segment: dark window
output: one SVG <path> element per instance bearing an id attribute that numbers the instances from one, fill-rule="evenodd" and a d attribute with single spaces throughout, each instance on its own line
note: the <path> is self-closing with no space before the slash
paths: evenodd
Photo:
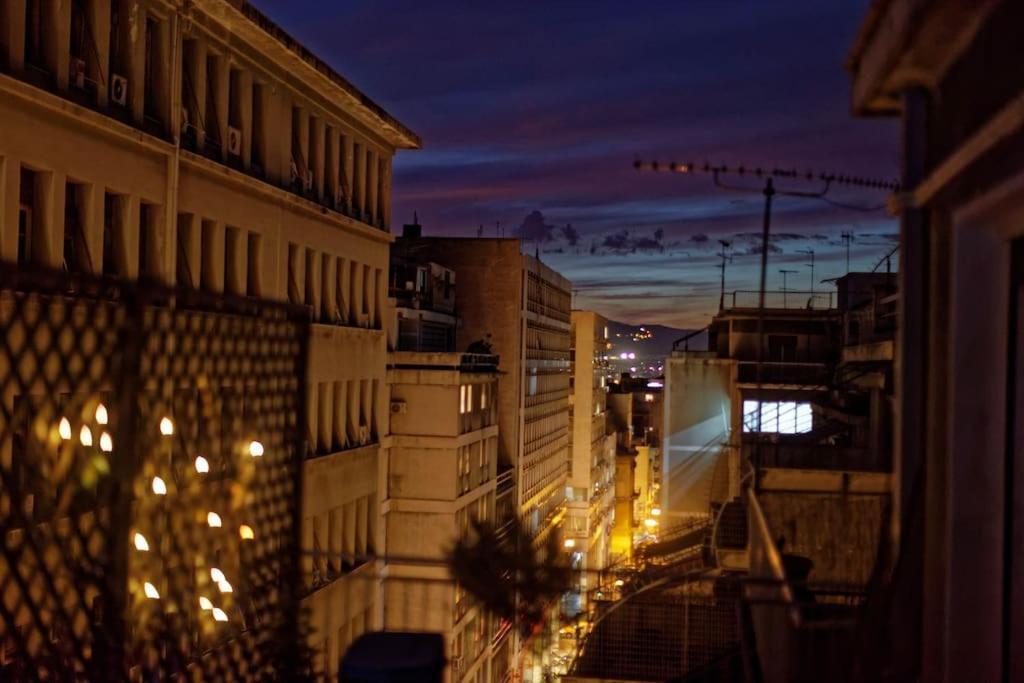
<path id="1" fill-rule="evenodd" d="M 44 42 L 45 32 L 43 9 L 44 0 L 26 0 L 25 7 L 25 60 L 26 64 L 47 71 L 45 60 L 45 46 Z"/>
<path id="2" fill-rule="evenodd" d="M 213 55 L 208 55 L 206 61 L 206 96 L 204 121 L 205 125 L 206 142 L 209 150 L 219 154 L 222 144 L 220 137 L 219 120 L 217 104 L 217 92 L 219 88 L 219 58 Z"/>
<path id="3" fill-rule="evenodd" d="M 139 249 L 138 253 L 139 273 L 139 279 L 156 279 L 158 275 L 157 234 L 158 216 L 159 206 L 140 202 L 139 223 Z"/>
<path id="4" fill-rule="evenodd" d="M 155 19 L 147 17 L 145 25 L 145 42 L 144 47 L 145 53 L 144 70 L 144 113 L 146 117 L 159 122 L 162 118 L 159 105 L 159 95 L 158 90 L 161 86 L 158 77 L 160 68 L 159 31 L 159 24 Z"/>
<path id="5" fill-rule="evenodd" d="M 17 262 L 22 265 L 30 264 L 34 258 L 33 247 L 33 240 L 35 229 L 34 225 L 35 217 L 36 174 L 31 170 L 22 168 L 20 172 L 20 193 L 17 254 Z"/>
<path id="6" fill-rule="evenodd" d="M 768 355 L 770 361 L 779 362 L 791 362 L 796 360 L 797 350 L 797 335 L 768 335 Z"/>
<path id="7" fill-rule="evenodd" d="M 260 296 L 261 292 L 260 281 L 261 241 L 261 235 L 250 232 L 247 237 L 247 271 L 246 294 L 250 296 Z"/>
<path id="8" fill-rule="evenodd" d="M 176 266 L 176 282 L 178 286 L 193 288 L 195 284 L 192 273 L 190 261 L 191 248 L 194 238 L 192 231 L 193 222 L 191 216 L 184 214 L 179 216 L 177 235 Z"/>
<path id="9" fill-rule="evenodd" d="M 106 276 L 124 276 L 122 242 L 123 235 L 122 224 L 122 207 L 121 198 L 116 195 L 105 193 L 104 199 L 103 252 L 102 272 Z"/>
<path id="10" fill-rule="evenodd" d="M 65 271 L 76 273 L 88 272 L 91 268 L 86 239 L 83 219 L 84 211 L 84 203 L 86 187 L 79 184 L 67 182 L 65 192 L 63 250 L 63 267 Z"/>
<path id="11" fill-rule="evenodd" d="M 240 234 L 239 228 L 228 226 L 225 230 L 224 266 L 225 280 L 225 292 L 232 294 L 240 294 L 238 287 L 240 280 L 238 253 Z"/>
<path id="12" fill-rule="evenodd" d="M 252 133 L 250 137 L 251 141 L 251 168 L 257 172 L 261 172 L 265 163 L 264 159 L 263 138 L 264 123 L 263 100 L 263 85 L 254 82 L 252 90 Z"/>

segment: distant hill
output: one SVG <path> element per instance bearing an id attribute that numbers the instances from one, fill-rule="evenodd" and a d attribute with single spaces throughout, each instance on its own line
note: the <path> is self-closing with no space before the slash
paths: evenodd
<path id="1" fill-rule="evenodd" d="M 675 328 L 659 325 L 632 325 L 609 320 L 609 338 L 613 345 L 613 352 L 635 352 L 639 358 L 652 359 L 663 359 L 671 354 L 673 342 L 690 333 L 691 330 Z M 703 350 L 707 348 L 707 334 L 703 333 L 690 340 L 689 345 L 690 350 Z"/>

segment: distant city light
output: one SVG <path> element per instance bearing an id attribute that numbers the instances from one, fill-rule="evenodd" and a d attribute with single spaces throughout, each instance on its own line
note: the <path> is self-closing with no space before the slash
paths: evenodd
<path id="1" fill-rule="evenodd" d="M 652 518 L 648 518 L 644 520 L 644 524 L 647 528 L 652 529 L 658 525 L 658 521 Z"/>
<path id="2" fill-rule="evenodd" d="M 159 599 L 160 597 L 159 593 L 156 588 L 153 584 L 149 582 L 144 582 L 144 593 L 147 598 L 152 599 Z"/>
<path id="3" fill-rule="evenodd" d="M 163 417 L 160 422 L 159 428 L 162 435 L 167 436 L 171 436 L 174 432 L 174 428 L 173 423 L 169 417 Z"/>
<path id="4" fill-rule="evenodd" d="M 213 528 L 222 527 L 222 522 L 220 516 L 214 512 L 209 512 L 207 517 L 208 525 Z"/>
<path id="5" fill-rule="evenodd" d="M 254 530 L 248 525 L 241 525 L 239 529 L 239 535 L 242 540 L 251 540 L 255 538 Z"/>
<path id="6" fill-rule="evenodd" d="M 154 494 L 159 495 L 166 495 L 167 491 L 166 484 L 159 476 L 153 478 L 152 483 L 152 489 Z"/>
<path id="7" fill-rule="evenodd" d="M 661 388 L 664 386 L 662 382 L 658 381 L 651 381 L 647 383 L 647 387 L 650 388 Z"/>
<path id="8" fill-rule="evenodd" d="M 621 587 L 624 585 L 624 581 L 622 579 L 619 579 L 615 580 L 614 585 L 616 587 Z"/>
<path id="9" fill-rule="evenodd" d="M 134 536 L 134 544 L 137 550 L 144 552 L 149 550 L 149 546 L 147 541 L 144 536 L 140 533 L 136 532 Z"/>
<path id="10" fill-rule="evenodd" d="M 620 359 L 621 359 L 625 360 L 629 358 L 629 354 L 627 352 L 623 352 L 619 354 Z"/>
<path id="11" fill-rule="evenodd" d="M 651 511 L 652 516 L 659 516 L 661 515 L 661 511 L 660 507 L 653 507 Z"/>
<path id="12" fill-rule="evenodd" d="M 574 548 L 575 546 L 575 540 L 571 538 L 569 538 L 564 540 L 563 546 L 566 548 Z"/>
<path id="13" fill-rule="evenodd" d="M 249 452 L 252 457 L 260 457 L 264 455 L 264 447 L 262 443 L 254 440 L 250 442 L 249 447 Z"/>

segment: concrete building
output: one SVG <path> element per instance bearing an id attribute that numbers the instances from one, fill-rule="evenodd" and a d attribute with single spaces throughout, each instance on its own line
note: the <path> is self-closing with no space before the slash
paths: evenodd
<path id="1" fill-rule="evenodd" d="M 498 390 L 499 462 L 515 469 L 517 511 L 538 542 L 558 528 L 565 514 L 564 502 L 569 460 L 570 329 L 571 287 L 569 281 L 533 257 L 522 253 L 520 240 L 421 237 L 417 225 L 395 244 L 397 249 L 410 252 L 427 261 L 442 263 L 455 272 L 459 285 L 459 311 L 462 322 L 456 334 L 456 348 L 465 349 L 475 343 L 488 343 L 501 360 L 501 377 Z"/>
<path id="2" fill-rule="evenodd" d="M 614 513 L 612 535 L 610 550 L 610 561 L 614 563 L 624 562 L 628 563 L 632 560 L 636 533 L 639 531 L 637 518 L 635 517 L 637 452 L 633 446 L 632 417 L 632 396 L 630 392 L 622 391 L 613 385 L 607 397 L 607 403 L 609 411 L 608 430 L 610 438 L 614 440 L 615 469 L 614 490 Z"/>
<path id="3" fill-rule="evenodd" d="M 1024 679 L 1024 498 L 1024 469 L 1020 467 L 1024 429 L 1024 307 L 1024 192 L 1024 76 L 1019 68 L 1024 5 L 1008 0 L 980 3 L 929 3 L 889 0 L 872 3 L 847 63 L 852 76 L 852 107 L 857 116 L 898 116 L 902 126 L 901 191 L 892 204 L 900 217 L 900 258 L 896 386 L 898 394 L 895 453 L 895 509 L 891 551 L 874 605 L 886 606 L 885 616 L 870 626 L 879 636 L 862 658 L 899 679 L 929 681 Z"/>
<path id="4" fill-rule="evenodd" d="M 450 666 L 447 681 L 490 681 L 491 640 L 498 627 L 450 577 L 444 554 L 457 539 L 470 535 L 472 521 L 494 523 L 497 463 L 497 357 L 453 352 L 420 352 L 401 349 L 390 354 L 391 416 L 392 439 L 387 474 L 387 495 L 382 509 L 388 542 L 388 556 L 384 579 L 384 629 L 402 631 L 431 631 L 443 634 L 448 645 Z"/>
<path id="5" fill-rule="evenodd" d="M 575 564 L 582 570 L 579 590 L 584 594 L 595 573 L 607 565 L 614 506 L 614 451 L 610 451 L 607 433 L 607 367 L 608 333 L 607 320 L 595 312 L 574 310 L 571 317 L 573 347 L 572 390 L 570 397 L 570 469 L 566 493 L 567 515 L 562 536 L 572 540 Z"/>
<path id="6" fill-rule="evenodd" d="M 355 578 L 372 569 L 365 557 L 383 547 L 377 510 L 382 498 L 379 489 L 388 443 L 385 330 L 392 157 L 397 149 L 419 148 L 419 138 L 245 1 L 205 0 L 190 3 L 128 0 L 79 0 L 63 3 L 7 0 L 0 5 L 0 253 L 4 260 L 130 279 L 143 279 L 225 295 L 265 297 L 308 306 L 315 320 L 308 360 L 308 455 L 303 513 L 303 547 L 326 554 L 307 556 L 305 570 L 317 666 L 331 674 L 348 641 L 381 621 L 377 590 Z"/>

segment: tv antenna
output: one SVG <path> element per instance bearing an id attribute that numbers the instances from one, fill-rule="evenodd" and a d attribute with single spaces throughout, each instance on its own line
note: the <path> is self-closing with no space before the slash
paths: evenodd
<path id="1" fill-rule="evenodd" d="M 787 308 L 787 294 L 788 290 L 787 285 L 787 279 L 788 275 L 797 273 L 799 271 L 792 269 L 779 269 L 780 274 L 781 273 L 783 281 L 782 287 L 783 299 L 783 308 Z"/>
<path id="2" fill-rule="evenodd" d="M 852 231 L 843 231 L 841 234 L 841 238 L 845 246 L 846 264 L 846 269 L 847 275 L 850 271 L 850 255 L 851 243 L 854 241 L 855 235 Z"/>
<path id="3" fill-rule="evenodd" d="M 815 251 L 812 249 L 805 249 L 803 250 L 798 250 L 798 253 L 804 254 L 809 256 L 809 264 L 804 264 L 810 267 L 810 292 L 813 298 L 814 292 L 814 263 Z"/>
<path id="4" fill-rule="evenodd" d="M 721 261 L 719 267 L 721 271 L 720 294 L 720 302 L 719 309 L 721 312 L 724 308 L 725 276 L 726 267 L 732 260 L 732 256 L 728 251 L 731 247 L 731 241 L 727 240 L 718 240 L 721 247 L 719 254 Z"/>
<path id="5" fill-rule="evenodd" d="M 655 160 L 646 162 L 636 159 L 633 167 L 639 171 L 646 170 L 683 174 L 703 173 L 711 175 L 716 187 L 733 191 L 752 192 L 760 191 L 764 198 L 757 333 L 758 337 L 756 373 L 757 387 L 761 388 L 763 375 L 765 298 L 772 201 L 775 195 L 828 201 L 825 197 L 833 186 L 850 186 L 896 193 L 901 188 L 898 182 L 827 172 L 806 171 L 801 173 L 795 169 L 751 167 L 744 165 L 733 167 L 722 165 L 669 162 L 665 164 Z M 807 183 L 820 183 L 820 188 L 816 191 L 786 190 L 776 189 L 774 179 Z M 721 182 L 721 176 L 755 177 L 765 183 L 760 190 L 750 186 L 735 186 Z M 867 210 L 864 206 L 859 210 Z"/>

